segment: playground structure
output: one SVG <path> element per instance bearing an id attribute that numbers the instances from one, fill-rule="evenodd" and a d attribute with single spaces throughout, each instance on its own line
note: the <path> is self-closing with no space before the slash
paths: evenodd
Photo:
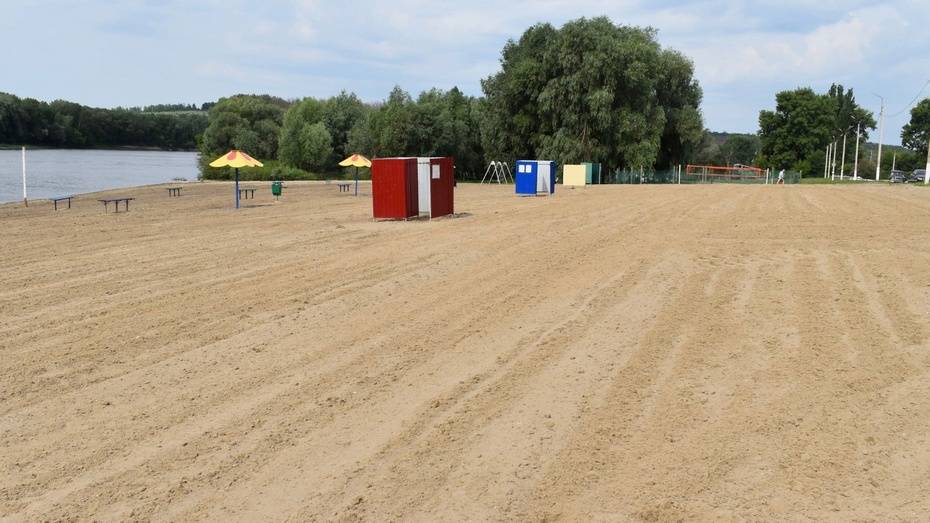
<path id="1" fill-rule="evenodd" d="M 498 184 L 509 183 L 514 183 L 514 180 L 508 164 L 498 161 L 491 161 L 480 183 L 492 183 L 496 181 Z"/>

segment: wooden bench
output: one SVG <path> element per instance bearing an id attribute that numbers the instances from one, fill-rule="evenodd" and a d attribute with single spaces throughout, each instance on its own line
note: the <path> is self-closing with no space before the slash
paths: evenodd
<path id="1" fill-rule="evenodd" d="M 347 183 L 340 183 L 336 185 L 339 187 L 339 192 L 349 192 L 349 191 L 351 184 Z"/>
<path id="2" fill-rule="evenodd" d="M 57 205 L 59 202 L 67 200 L 69 210 L 71 207 L 71 202 L 74 197 L 72 194 L 67 196 L 62 196 L 49 198 L 52 202 L 53 200 L 54 208 L 57 212 Z"/>
<path id="3" fill-rule="evenodd" d="M 115 204 L 116 211 L 114 212 L 118 213 L 119 206 L 120 202 L 125 202 L 125 211 L 128 212 L 129 210 L 129 201 L 136 199 L 132 197 L 122 197 L 118 198 L 99 199 L 98 201 L 104 204 L 105 208 L 105 213 L 108 212 L 108 206 L 111 202 Z"/>
<path id="4" fill-rule="evenodd" d="M 255 188 L 239 188 L 239 195 L 240 199 L 254 199 Z"/>
<path id="5" fill-rule="evenodd" d="M 181 191 L 182 187 L 169 187 L 165 189 L 167 189 L 169 197 L 180 197 L 181 195 Z"/>

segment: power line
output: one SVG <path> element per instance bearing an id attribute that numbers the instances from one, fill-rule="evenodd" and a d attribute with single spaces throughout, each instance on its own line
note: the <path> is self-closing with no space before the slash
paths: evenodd
<path id="1" fill-rule="evenodd" d="M 917 101 L 922 95 L 924 91 L 930 83 L 930 80 L 928 80 L 921 89 L 908 106 L 903 109 L 899 112 L 889 116 L 893 118 L 899 116 L 905 112 L 911 109 Z"/>

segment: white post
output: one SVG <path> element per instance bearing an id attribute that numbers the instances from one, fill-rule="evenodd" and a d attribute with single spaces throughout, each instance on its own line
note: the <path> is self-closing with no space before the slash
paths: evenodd
<path id="1" fill-rule="evenodd" d="M 858 166 L 859 148 L 861 121 L 857 125 L 857 132 L 855 152 L 854 169 L 853 178 L 854 180 L 858 179 Z"/>
<path id="2" fill-rule="evenodd" d="M 24 205 L 28 208 L 27 186 L 26 181 L 26 149 L 23 145 L 22 150 L 22 171 L 23 189 L 23 193 Z"/>
<path id="3" fill-rule="evenodd" d="M 829 170 L 829 166 L 830 150 L 831 144 L 827 144 L 824 172 L 824 178 L 826 179 L 828 175 Z"/>
<path id="4" fill-rule="evenodd" d="M 880 116 L 879 131 L 880 133 L 878 145 L 878 157 L 877 161 L 876 170 L 875 180 L 880 181 L 881 163 L 882 150 L 883 132 L 884 110 L 884 102 L 883 98 L 879 96 L 881 100 L 881 107 Z"/>
<path id="5" fill-rule="evenodd" d="M 894 171 L 896 168 L 896 150 L 893 155 L 893 160 L 892 169 L 890 170 Z"/>
<path id="6" fill-rule="evenodd" d="M 925 170 L 925 177 L 924 181 L 925 185 L 929 183 L 930 183 L 930 140 L 928 140 L 928 153 L 927 162 Z"/>
<path id="7" fill-rule="evenodd" d="M 831 163 L 831 174 L 830 178 L 833 182 L 835 179 L 836 156 L 837 154 L 837 147 L 838 143 L 834 142 Z"/>
<path id="8" fill-rule="evenodd" d="M 845 161 L 846 147 L 846 141 L 848 130 L 847 128 L 847 132 L 844 132 L 843 141 L 843 146 L 841 164 L 841 178 L 840 176 L 841 181 L 844 180 Z"/>

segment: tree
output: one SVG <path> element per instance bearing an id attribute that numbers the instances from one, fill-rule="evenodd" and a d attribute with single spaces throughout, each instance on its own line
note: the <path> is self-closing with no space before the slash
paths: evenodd
<path id="1" fill-rule="evenodd" d="M 232 149 L 241 149 L 257 159 L 273 159 L 277 157 L 279 136 L 284 113 L 289 104 L 282 99 L 265 95 L 238 95 L 221 99 L 209 110 L 209 124 L 204 133 L 200 148 L 204 159 L 211 159 Z M 213 176 L 215 172 L 204 168 L 205 177 Z"/>
<path id="2" fill-rule="evenodd" d="M 193 149 L 199 137 L 207 127 L 207 115 L 199 112 L 165 113 L 134 111 L 123 109 L 98 109 L 62 100 L 58 100 L 48 103 L 32 99 L 21 99 L 12 95 L 0 93 L 0 143 L 6 144 L 75 147 L 110 147 L 119 146 L 156 147 L 164 149 Z"/>
<path id="3" fill-rule="evenodd" d="M 724 165 L 732 165 L 736 164 L 749 165 L 754 165 L 759 148 L 759 141 L 758 137 L 751 135 L 733 135 L 719 147 L 720 163 Z"/>
<path id="4" fill-rule="evenodd" d="M 356 94 L 343 91 L 340 94 L 325 101 L 323 105 L 321 118 L 332 138 L 333 148 L 336 157 L 332 158 L 335 163 L 357 151 L 348 149 L 349 133 L 362 118 L 367 110 Z"/>
<path id="5" fill-rule="evenodd" d="M 834 84 L 826 94 L 821 95 L 808 88 L 801 88 L 791 91 L 784 91 L 776 94 L 776 111 L 760 111 L 761 166 L 777 169 L 785 168 L 802 172 L 807 175 L 816 175 L 821 172 L 827 145 L 834 142 L 841 144 L 844 133 L 850 139 L 846 140 L 846 159 L 853 162 L 856 124 L 861 123 L 862 142 L 868 139 L 868 129 L 875 129 L 875 121 L 872 114 L 856 104 L 853 89 L 847 90 L 841 85 Z M 837 157 L 838 163 L 843 155 L 841 150 Z"/>
<path id="6" fill-rule="evenodd" d="M 283 118 L 283 124 L 280 132 L 279 143 L 279 159 L 286 164 L 295 167 L 306 170 L 311 169 L 312 156 L 304 147 L 304 140 L 305 130 L 321 121 L 324 108 L 324 103 L 313 98 L 306 98 L 290 106 Z M 317 158 L 317 166 L 320 160 Z"/>
<path id="7" fill-rule="evenodd" d="M 911 110 L 911 119 L 904 127 L 901 134 L 902 140 L 902 145 L 918 153 L 922 158 L 927 159 L 928 140 L 930 140 L 930 98 L 922 101 Z"/>
<path id="8" fill-rule="evenodd" d="M 655 38 L 655 30 L 615 25 L 606 17 L 573 20 L 558 30 L 548 24 L 537 25 L 527 30 L 517 42 L 509 41 L 502 50 L 501 71 L 481 82 L 487 99 L 478 106 L 483 148 L 494 159 L 511 161 L 517 157 L 546 158 L 562 163 L 592 161 L 629 168 L 650 167 L 680 160 L 700 144 L 703 129 L 699 108 L 702 92 L 694 79 L 692 63 L 681 54 L 661 49 Z"/>
<path id="9" fill-rule="evenodd" d="M 776 111 L 761 111 L 759 118 L 762 159 L 763 166 L 779 169 L 789 169 L 807 173 L 814 173 L 819 163 L 818 157 L 832 139 L 835 128 L 835 113 L 833 105 L 828 97 L 816 94 L 811 88 L 801 88 L 791 91 L 784 91 L 776 94 Z"/>
<path id="10" fill-rule="evenodd" d="M 308 170 L 321 170 L 332 166 L 331 157 L 333 153 L 332 138 L 326 126 L 322 121 L 315 124 L 307 126 L 301 131 L 300 139 L 302 148 L 305 155 L 305 164 Z"/>

